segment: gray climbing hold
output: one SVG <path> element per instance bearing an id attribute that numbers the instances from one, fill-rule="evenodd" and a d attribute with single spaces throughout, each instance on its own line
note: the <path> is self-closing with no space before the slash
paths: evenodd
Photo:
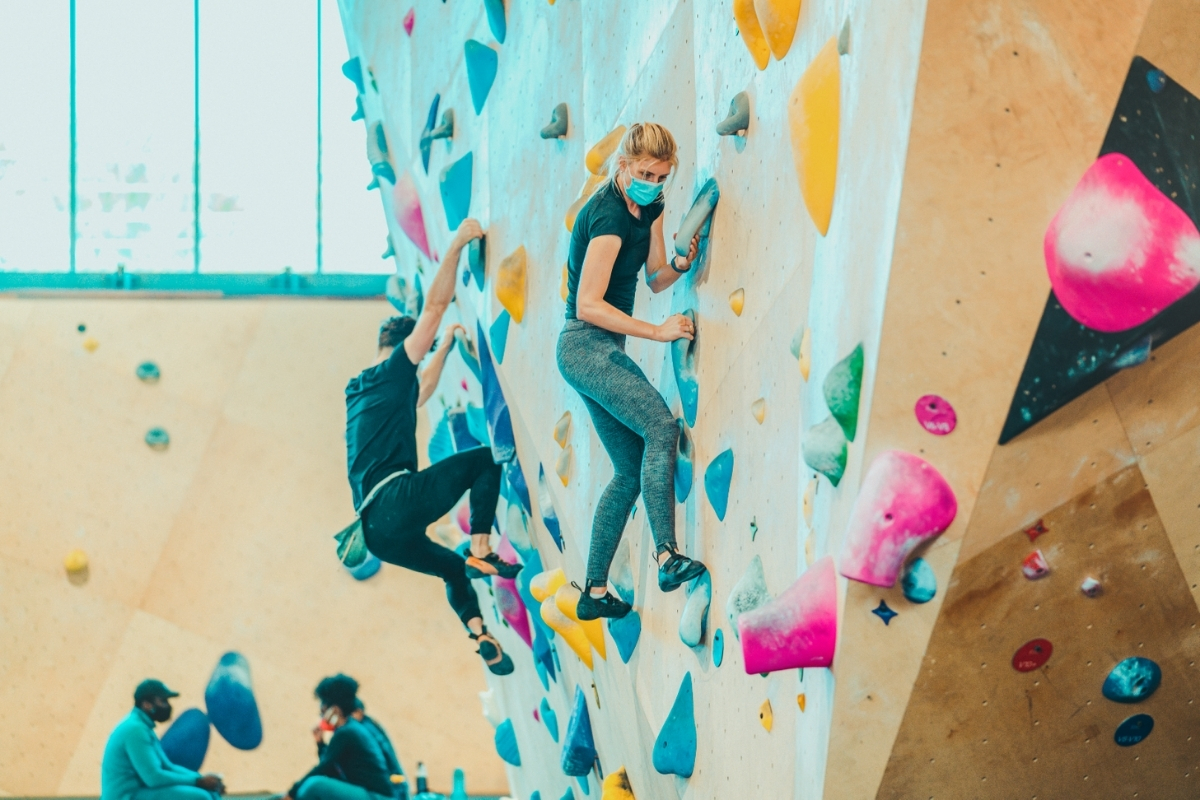
<path id="1" fill-rule="evenodd" d="M 688 779 L 694 771 L 697 744 L 692 683 L 692 676 L 688 671 L 682 682 L 673 705 L 655 741 L 653 753 L 653 767 L 661 774 L 675 774 Z"/>
<path id="2" fill-rule="evenodd" d="M 146 444 L 152 449 L 160 451 L 166 450 L 169 447 L 170 439 L 168 432 L 164 429 L 160 427 L 153 427 L 145 435 L 144 439 Z"/>
<path id="3" fill-rule="evenodd" d="M 837 49 L 839 56 L 848 55 L 850 48 L 850 21 L 848 17 L 844 21 L 843 25 L 839 32 L 837 40 Z"/>
<path id="4" fill-rule="evenodd" d="M 698 233 L 702 240 L 708 236 L 713 212 L 719 201 L 720 193 L 716 178 L 709 178 L 701 188 L 688 212 L 683 219 L 675 236 L 675 249 L 678 256 L 687 256 L 691 241 Z"/>
<path id="5" fill-rule="evenodd" d="M 807 431 L 802 440 L 802 450 L 805 463 L 814 470 L 826 476 L 835 488 L 844 474 L 847 458 L 847 441 L 841 426 L 835 418 L 830 417 Z"/>
<path id="6" fill-rule="evenodd" d="M 747 132 L 750 119 L 749 95 L 744 91 L 736 94 L 731 102 L 728 116 L 717 125 L 717 133 L 722 136 L 743 135 Z"/>
<path id="7" fill-rule="evenodd" d="M 556 712 L 553 709 L 549 704 L 547 699 L 543 698 L 539 706 L 540 716 L 543 722 L 546 726 L 555 744 L 559 742 L 559 730 Z"/>
<path id="8" fill-rule="evenodd" d="M 138 379 L 145 383 L 150 384 L 156 383 L 160 380 L 161 374 L 158 366 L 153 362 L 147 361 L 139 365 L 136 369 L 136 375 Z"/>
<path id="9" fill-rule="evenodd" d="M 706 571 L 688 585 L 688 597 L 679 621 L 679 633 L 681 641 L 689 647 L 699 647 L 705 639 L 712 590 L 710 574 Z"/>
<path id="10" fill-rule="evenodd" d="M 541 138 L 546 139 L 552 139 L 563 138 L 567 135 L 569 123 L 569 113 L 567 103 L 560 103 L 553 109 L 551 119 L 549 124 L 541 129 L 540 134 Z"/>
<path id="11" fill-rule="evenodd" d="M 936 594 L 937 587 L 936 576 L 932 568 L 924 558 L 916 558 L 909 564 L 902 578 L 902 588 L 904 596 L 911 602 L 918 604 L 929 602 Z"/>
<path id="12" fill-rule="evenodd" d="M 511 719 L 507 719 L 496 728 L 494 742 L 498 755 L 508 764 L 519 767 L 521 762 L 516 736 Z"/>
<path id="13" fill-rule="evenodd" d="M 1159 688 L 1162 678 L 1162 671 L 1155 661 L 1141 657 L 1131 657 L 1123 660 L 1114 667 L 1104 681 L 1102 688 L 1102 695 L 1109 700 L 1121 703 L 1137 703 L 1149 697 Z"/>
<path id="14" fill-rule="evenodd" d="M 737 620 L 740 615 L 758 608 L 769 602 L 771 597 L 766 584 L 763 565 L 760 555 L 755 555 L 749 563 L 743 576 L 734 586 L 726 602 L 726 613 L 736 638 L 738 634 Z"/>

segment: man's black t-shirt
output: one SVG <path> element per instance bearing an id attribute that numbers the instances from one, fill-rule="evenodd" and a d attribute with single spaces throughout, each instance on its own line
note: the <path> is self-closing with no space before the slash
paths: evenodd
<path id="1" fill-rule="evenodd" d="M 627 315 L 632 315 L 637 287 L 637 278 L 649 254 L 652 223 L 663 213 L 664 203 L 661 195 L 651 205 L 640 207 L 640 219 L 629 212 L 624 195 L 608 180 L 592 196 L 577 216 L 571 238 L 568 263 L 568 291 L 566 319 L 576 319 L 576 296 L 587 248 L 592 239 L 605 235 L 615 235 L 621 238 L 621 247 L 615 260 L 604 300 Z"/>
<path id="2" fill-rule="evenodd" d="M 319 762 L 304 778 L 316 776 L 342 777 L 346 782 L 377 794 L 393 796 L 394 790 L 385 762 L 385 758 L 374 736 L 360 723 L 352 718 L 335 731 L 328 745 L 323 751 Z M 295 798 L 303 778 L 289 792 Z"/>
<path id="3" fill-rule="evenodd" d="M 346 388 L 347 427 L 346 434 L 348 474 L 356 510 L 360 506 L 365 496 L 380 480 L 399 470 L 417 471 L 416 415 L 419 384 L 416 365 L 412 364 L 403 346 L 397 346 L 386 361 L 366 369 L 350 380 Z"/>

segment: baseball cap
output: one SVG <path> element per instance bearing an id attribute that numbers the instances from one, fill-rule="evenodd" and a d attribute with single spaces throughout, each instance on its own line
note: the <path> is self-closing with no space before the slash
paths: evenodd
<path id="1" fill-rule="evenodd" d="M 178 697 L 179 693 L 171 691 L 164 683 L 156 679 L 146 679 L 139 684 L 135 690 L 134 695 L 134 700 L 135 704 L 140 703 L 145 700 L 160 697 L 164 699 Z"/>

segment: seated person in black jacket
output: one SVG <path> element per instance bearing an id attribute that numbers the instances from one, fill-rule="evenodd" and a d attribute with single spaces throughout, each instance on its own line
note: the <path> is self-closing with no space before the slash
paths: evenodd
<path id="1" fill-rule="evenodd" d="M 404 781 L 403 770 L 389 737 L 386 732 L 378 722 L 365 714 L 365 707 L 361 698 L 356 698 L 354 712 L 350 715 L 365 727 L 375 738 L 381 749 L 395 789 L 395 797 L 401 800 L 407 800 L 408 794 L 407 787 Z M 319 759 L 323 754 L 328 746 L 324 739 L 325 729 L 319 724 L 313 731 L 317 744 L 317 751 Z"/>
<path id="2" fill-rule="evenodd" d="M 353 717 L 358 683 L 352 678 L 339 674 L 322 680 L 315 690 L 322 716 L 334 731 L 333 737 L 321 753 L 319 763 L 289 790 L 284 800 L 389 800 L 395 796 L 385 756 L 375 736 L 368 727 Z"/>

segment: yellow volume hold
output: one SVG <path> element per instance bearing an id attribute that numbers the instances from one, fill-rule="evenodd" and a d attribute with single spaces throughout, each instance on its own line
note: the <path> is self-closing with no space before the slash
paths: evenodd
<path id="1" fill-rule="evenodd" d="M 836 38 L 830 38 L 798 81 L 790 97 L 789 118 L 793 156 L 803 198 L 809 214 L 822 236 L 827 233 L 831 217 L 836 185 L 840 120 L 840 69 Z"/>
<path id="2" fill-rule="evenodd" d="M 801 8 L 801 0 L 755 0 L 754 5 L 758 21 L 772 52 L 777 60 L 782 60 L 787 54 L 793 42 L 797 27 Z"/>
<path id="3" fill-rule="evenodd" d="M 521 245 L 500 263 L 495 280 L 495 294 L 500 303 L 509 313 L 514 321 L 518 323 L 522 321 L 525 309 L 527 262 L 525 247 Z"/>
<path id="4" fill-rule="evenodd" d="M 754 0 L 734 0 L 733 5 L 734 17 L 741 37 L 759 70 L 765 70 L 769 62 L 771 51 L 761 27 L 756 13 Z"/>

